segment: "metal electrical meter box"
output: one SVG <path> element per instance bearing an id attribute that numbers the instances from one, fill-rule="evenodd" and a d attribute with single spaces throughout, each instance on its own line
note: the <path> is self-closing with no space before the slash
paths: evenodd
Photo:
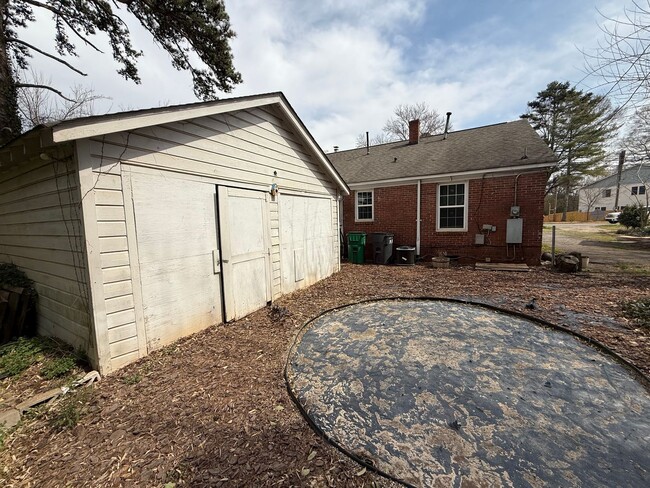
<path id="1" fill-rule="evenodd" d="M 519 218 L 514 219 L 507 219 L 506 234 L 506 244 L 521 244 L 523 235 L 523 219 Z"/>

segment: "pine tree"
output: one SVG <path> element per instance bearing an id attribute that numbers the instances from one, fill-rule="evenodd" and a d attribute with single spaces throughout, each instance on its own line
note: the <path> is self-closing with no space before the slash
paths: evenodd
<path id="1" fill-rule="evenodd" d="M 118 73 L 128 80 L 140 83 L 136 61 L 143 53 L 132 46 L 128 27 L 123 18 L 129 14 L 136 18 L 151 34 L 156 43 L 168 52 L 173 68 L 191 72 L 195 95 L 203 99 L 215 99 L 218 91 L 229 92 L 242 78 L 233 66 L 229 40 L 235 36 L 230 24 L 223 0 L 82 0 L 0 0 L 0 144 L 20 134 L 21 126 L 17 108 L 17 90 L 23 88 L 37 88 L 49 90 L 63 96 L 60 91 L 50 86 L 21 82 L 17 73 L 29 67 L 29 59 L 35 53 L 49 58 L 84 76 L 84 72 L 66 60 L 66 56 L 76 56 L 75 42 L 80 41 L 101 53 L 100 49 L 91 40 L 100 32 L 107 36 L 113 57 L 119 64 Z M 53 40 L 53 52 L 45 47 L 32 45 L 19 37 L 19 30 L 35 22 L 37 9 L 52 14 L 55 26 L 55 36 Z M 192 59 L 193 53 L 197 55 L 203 65 Z"/>
<path id="2" fill-rule="evenodd" d="M 569 197 L 584 178 L 589 176 L 593 177 L 605 174 L 606 145 L 618 129 L 615 113 L 608 99 L 590 92 L 586 93 L 570 86 L 568 82 L 562 83 L 553 80 L 544 90 L 539 92 L 536 99 L 528 103 L 528 112 L 520 116 L 529 120 L 533 127 L 555 153 L 559 161 L 556 169 L 549 179 L 547 193 L 559 187 L 563 188 L 565 202 L 562 221 L 566 221 L 566 214 L 569 204 Z"/>

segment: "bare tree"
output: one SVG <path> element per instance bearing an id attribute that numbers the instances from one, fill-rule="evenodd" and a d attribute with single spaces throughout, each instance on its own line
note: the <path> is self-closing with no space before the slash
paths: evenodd
<path id="1" fill-rule="evenodd" d="M 387 134 L 383 133 L 379 133 L 370 137 L 370 145 L 378 145 L 393 142 L 395 142 L 389 138 Z M 366 147 L 367 140 L 366 139 L 366 134 L 362 133 L 357 136 L 355 143 L 355 147 L 358 148 Z"/>
<path id="2" fill-rule="evenodd" d="M 398 105 L 394 111 L 394 117 L 390 118 L 385 124 L 383 128 L 383 132 L 372 136 L 370 142 L 371 145 L 375 145 L 401 141 L 409 139 L 409 122 L 416 119 L 420 121 L 420 136 L 426 136 L 444 132 L 446 120 L 444 116 L 439 114 L 437 110 L 430 108 L 426 102 L 419 102 L 414 104 Z M 358 135 L 355 141 L 355 148 L 366 147 L 366 137 L 363 133 Z M 450 123 L 449 129 L 453 128 Z"/>
<path id="3" fill-rule="evenodd" d="M 591 53 L 583 52 L 586 62 L 587 73 L 601 78 L 604 86 L 610 87 L 607 94 L 618 99 L 620 103 L 619 109 L 630 103 L 635 105 L 648 99 L 650 91 L 650 0 L 633 0 L 630 8 L 625 8 L 621 18 L 612 18 L 601 14 L 606 21 L 603 27 L 604 39 L 600 41 L 596 50 Z"/>
<path id="4" fill-rule="evenodd" d="M 647 170 L 650 163 L 650 105 L 645 105 L 636 110 L 629 125 L 628 132 L 623 142 L 627 155 L 627 161 L 637 164 L 636 175 L 636 180 L 644 190 L 638 189 L 635 199 L 640 209 L 640 217 L 643 228 L 647 225 L 650 219 L 650 178 Z"/>
<path id="5" fill-rule="evenodd" d="M 444 132 L 445 125 L 445 117 L 436 110 L 432 108 L 425 102 L 420 102 L 413 104 L 398 105 L 394 111 L 394 117 L 388 120 L 384 126 L 383 131 L 393 141 L 409 139 L 409 122 L 418 119 L 420 122 L 420 135 L 425 136 Z"/>
<path id="6" fill-rule="evenodd" d="M 30 66 L 32 56 L 44 57 L 65 67 L 82 76 L 88 75 L 72 63 L 70 57 L 77 57 L 76 45 L 82 43 L 98 53 L 103 51 L 95 44 L 97 36 L 105 36 L 115 61 L 118 74 L 136 83 L 141 83 L 137 64 L 143 53 L 132 44 L 129 24 L 137 22 L 151 34 L 153 41 L 169 55 L 173 67 L 178 70 L 188 71 L 192 77 L 195 96 L 205 100 L 216 99 L 220 91 L 229 92 L 242 81 L 240 74 L 234 69 L 230 42 L 235 36 L 223 0 L 172 0 L 162 1 L 140 0 L 1 0 L 0 5 L 0 143 L 4 143 L 19 135 L 22 131 L 16 91 L 22 88 L 33 88 L 35 84 L 23 83 L 18 74 Z M 44 33 L 37 44 L 25 37 L 25 31 L 39 28 L 45 32 L 49 29 L 42 27 L 42 14 L 53 17 L 54 36 L 51 40 Z M 64 96 L 61 91 L 49 85 L 38 86 Z"/>
<path id="7" fill-rule="evenodd" d="M 646 105 L 636 110 L 628 126 L 628 132 L 623 141 L 623 144 L 627 154 L 627 160 L 634 163 L 637 163 L 650 160 L 650 105 Z"/>
<path id="8" fill-rule="evenodd" d="M 580 200 L 587 208 L 587 220 L 589 220 L 589 216 L 592 208 L 598 201 L 602 195 L 602 189 L 594 187 L 584 187 L 580 189 Z"/>
<path id="9" fill-rule="evenodd" d="M 72 86 L 69 94 L 63 97 L 55 95 L 50 91 L 39 86 L 51 84 L 51 79 L 47 78 L 42 74 L 32 71 L 29 76 L 29 84 L 35 86 L 20 88 L 18 92 L 18 109 L 24 129 L 27 129 L 37 125 L 45 124 L 73 118 L 87 116 L 95 114 L 95 102 L 102 100 L 108 100 L 109 98 L 95 93 L 93 89 L 77 85 Z"/>

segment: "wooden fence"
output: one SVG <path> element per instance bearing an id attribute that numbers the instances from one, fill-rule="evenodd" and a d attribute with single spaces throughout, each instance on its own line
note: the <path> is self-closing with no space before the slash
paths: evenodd
<path id="1" fill-rule="evenodd" d="M 589 213 L 585 212 L 577 211 L 567 212 L 567 222 L 575 222 L 598 221 L 604 221 L 604 217 L 607 212 L 603 211 L 593 211 Z M 544 216 L 544 222 L 562 222 L 562 212 Z"/>

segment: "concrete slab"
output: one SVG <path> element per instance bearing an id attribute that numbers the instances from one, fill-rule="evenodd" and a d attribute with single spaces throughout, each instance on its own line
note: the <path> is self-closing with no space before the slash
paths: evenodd
<path id="1" fill-rule="evenodd" d="M 542 327 L 537 323 L 475 305 L 431 300 L 386 300 L 349 306 L 318 317 L 304 330 L 289 355 L 287 374 L 288 385 L 306 414 L 333 443 L 390 476 L 415 486 L 646 486 L 650 475 L 650 393 L 629 369 L 610 356 L 561 331 Z"/>

